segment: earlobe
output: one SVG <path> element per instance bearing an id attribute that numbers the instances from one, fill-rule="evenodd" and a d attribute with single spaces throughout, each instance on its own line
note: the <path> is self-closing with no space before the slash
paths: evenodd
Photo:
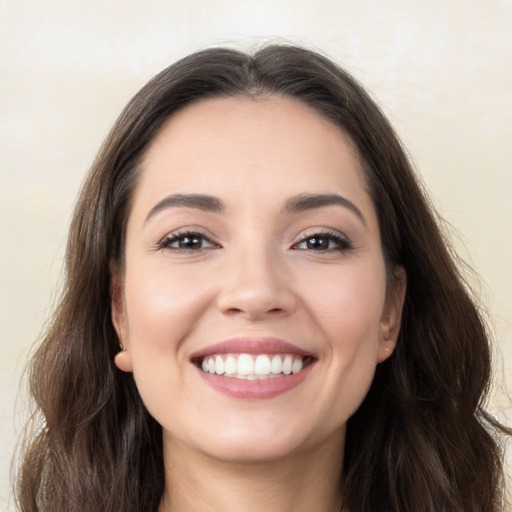
<path id="1" fill-rule="evenodd" d="M 121 351 L 115 356 L 114 361 L 117 368 L 125 372 L 131 372 L 133 368 L 132 366 L 131 357 L 127 349 L 121 346 Z"/>
<path id="2" fill-rule="evenodd" d="M 378 364 L 384 361 L 389 357 L 390 357 L 393 352 L 394 348 L 396 345 L 396 343 L 387 343 L 381 342 L 379 349 L 377 360 Z"/>
<path id="3" fill-rule="evenodd" d="M 401 324 L 401 320 L 406 291 L 406 273 L 403 267 L 397 266 L 394 271 L 394 276 L 387 295 L 385 309 L 381 321 L 381 332 L 377 360 L 378 363 L 385 361 L 393 352 L 396 346 Z"/>

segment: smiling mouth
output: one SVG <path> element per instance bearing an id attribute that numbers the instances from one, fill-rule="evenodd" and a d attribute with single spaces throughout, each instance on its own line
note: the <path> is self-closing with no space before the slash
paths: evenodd
<path id="1" fill-rule="evenodd" d="M 311 356 L 305 356 L 286 354 L 248 354 L 244 353 L 234 354 L 212 354 L 208 356 L 195 358 L 193 362 L 198 368 L 207 373 L 233 379 L 250 380 L 263 380 L 292 375 L 298 373 L 314 362 L 315 358 Z"/>

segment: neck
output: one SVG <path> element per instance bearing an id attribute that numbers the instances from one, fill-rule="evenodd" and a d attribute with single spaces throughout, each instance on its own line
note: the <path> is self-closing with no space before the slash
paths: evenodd
<path id="1" fill-rule="evenodd" d="M 318 447 L 314 447 L 303 452 L 288 455 L 277 460 L 253 463 L 237 463 L 220 461 L 190 450 L 182 444 L 174 443 L 165 450 L 166 480 L 166 491 L 158 512 L 214 512 L 236 510 L 251 512 L 264 510 L 268 512 L 309 512 L 313 510 L 320 512 L 336 512 L 340 510 L 341 493 L 340 488 L 342 464 L 343 440 L 339 438 Z"/>

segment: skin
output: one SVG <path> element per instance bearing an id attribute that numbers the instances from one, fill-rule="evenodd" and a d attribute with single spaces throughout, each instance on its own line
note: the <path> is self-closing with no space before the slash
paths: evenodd
<path id="1" fill-rule="evenodd" d="M 346 422 L 361 403 L 371 383 L 376 365 L 391 355 L 398 333 L 406 280 L 402 269 L 395 269 L 393 283 L 387 282 L 377 217 L 355 153 L 347 137 L 337 127 L 294 99 L 275 98 L 246 98 L 210 99 L 191 105 L 172 117 L 157 135 L 146 154 L 128 222 L 124 268 L 113 276 L 113 321 L 124 350 L 115 359 L 122 371 L 132 371 L 144 404 L 163 428 L 167 489 L 160 511 L 229 510 L 321 511 L 336 510 Z M 247 400 L 223 395 L 206 384 L 189 358 L 196 351 L 233 337 L 277 337 L 315 355 L 315 361 L 303 383 L 271 399 Z M 147 216 L 158 203 L 171 194 L 210 194 L 225 203 L 224 211 L 205 211 L 184 206 L 170 206 Z M 335 194 L 348 200 L 360 211 L 361 217 L 350 207 L 334 204 L 292 212 L 282 210 L 287 201 L 302 194 Z M 162 241 L 188 230 L 206 237 L 191 250 L 179 249 L 180 239 L 163 246 Z M 327 246 L 323 249 L 306 241 L 315 236 Z"/>

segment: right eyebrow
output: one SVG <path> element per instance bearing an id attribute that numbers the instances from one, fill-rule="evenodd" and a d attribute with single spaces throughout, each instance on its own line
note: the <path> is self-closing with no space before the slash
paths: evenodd
<path id="1" fill-rule="evenodd" d="M 338 205 L 346 208 L 355 214 L 362 222 L 365 226 L 367 225 L 365 217 L 361 211 L 353 202 L 338 194 L 300 194 L 291 198 L 285 203 L 284 210 L 285 212 L 292 213 L 334 205 Z"/>
<path id="2" fill-rule="evenodd" d="M 151 217 L 163 210 L 174 207 L 182 207 L 198 209 L 202 211 L 211 212 L 222 212 L 225 208 L 224 204 L 220 199 L 210 195 L 202 194 L 173 194 L 164 198 L 151 208 L 144 222 L 147 223 Z"/>

